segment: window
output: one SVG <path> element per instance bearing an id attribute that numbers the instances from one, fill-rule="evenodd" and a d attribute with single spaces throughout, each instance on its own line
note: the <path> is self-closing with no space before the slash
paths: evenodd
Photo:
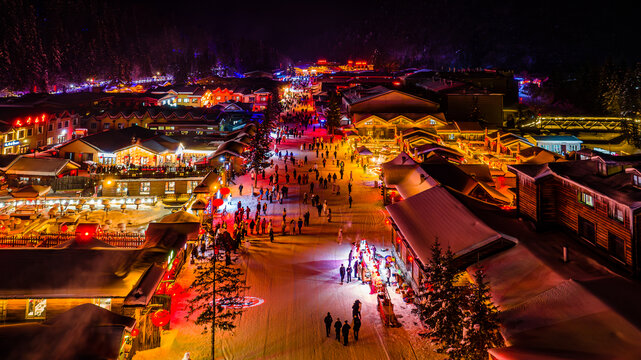
<path id="1" fill-rule="evenodd" d="M 62 128 L 62 121 L 59 121 L 57 124 L 57 128 L 60 129 Z"/>
<path id="2" fill-rule="evenodd" d="M 198 101 L 198 99 L 194 98 L 193 100 L 192 98 L 192 103 L 197 103 Z"/>
<path id="3" fill-rule="evenodd" d="M 617 204 L 613 202 L 609 202 L 611 203 L 608 203 L 608 213 L 609 217 L 622 223 L 624 222 L 624 211 L 622 207 Z"/>
<path id="4" fill-rule="evenodd" d="M 69 127 L 69 122 L 67 119 L 64 124 L 64 127 L 67 128 Z"/>
<path id="5" fill-rule="evenodd" d="M 97 127 L 97 123 L 93 122 L 90 124 L 90 128 L 92 129 L 96 129 Z"/>
<path id="6" fill-rule="evenodd" d="M 150 182 L 141 182 L 140 185 L 140 194 L 142 195 L 146 195 L 150 194 Z"/>
<path id="7" fill-rule="evenodd" d="M 54 138 L 52 137 L 48 137 L 47 140 L 47 145 L 52 145 L 54 141 Z"/>
<path id="8" fill-rule="evenodd" d="M 111 302 L 112 304 L 111 298 L 94 298 L 92 301 L 93 304 L 107 310 L 111 311 Z"/>
<path id="9" fill-rule="evenodd" d="M 6 134 L 6 141 L 9 142 L 7 141 L 12 141 L 13 139 L 13 133 L 10 133 Z"/>
<path id="10" fill-rule="evenodd" d="M 198 181 L 192 181 L 194 180 L 190 181 L 189 181 L 187 185 L 187 193 L 190 194 L 192 193 L 194 188 L 198 185 Z"/>
<path id="11" fill-rule="evenodd" d="M 8 301 L 6 300 L 0 300 L 0 319 L 1 321 L 5 321 L 6 320 L 7 310 L 7 305 Z"/>
<path id="12" fill-rule="evenodd" d="M 27 299 L 27 305 L 25 319 L 46 319 L 46 299 Z"/>
<path id="13" fill-rule="evenodd" d="M 607 175 L 607 166 L 605 163 L 605 162 L 600 161 L 597 163 L 598 171 L 601 175 Z"/>
<path id="14" fill-rule="evenodd" d="M 175 192 L 175 181 L 169 181 L 165 183 L 165 194 L 174 194 Z"/>
<path id="15" fill-rule="evenodd" d="M 608 252 L 616 258 L 622 261 L 625 261 L 625 241 L 621 238 L 616 235 L 609 232 L 608 235 Z"/>
<path id="16" fill-rule="evenodd" d="M 579 192 L 579 202 L 583 204 L 593 208 L 594 207 L 594 203 L 593 198 L 592 196 L 584 192 Z"/>
<path id="17" fill-rule="evenodd" d="M 105 123 L 103 126 L 105 130 L 108 130 L 109 129 L 111 124 L 109 123 Z"/>
<path id="18" fill-rule="evenodd" d="M 641 187 L 641 176 L 637 175 L 633 175 L 633 184 L 638 187 Z"/>
<path id="19" fill-rule="evenodd" d="M 116 194 L 119 195 L 123 195 L 123 196 L 128 194 L 128 183 L 126 182 L 118 182 L 117 185 L 116 190 Z"/>
<path id="20" fill-rule="evenodd" d="M 31 129 L 27 129 L 27 137 L 29 137 L 33 135 L 33 129 L 29 128 Z"/>
<path id="21" fill-rule="evenodd" d="M 53 125 L 51 122 L 48 126 L 48 131 L 53 131 Z"/>
<path id="22" fill-rule="evenodd" d="M 42 125 L 38 127 L 38 134 L 42 134 L 44 131 L 44 125 L 43 127 Z"/>
<path id="23" fill-rule="evenodd" d="M 124 124 L 122 123 L 118 123 L 118 129 L 123 129 L 124 128 Z"/>
<path id="24" fill-rule="evenodd" d="M 74 118 L 73 120 L 73 124 L 74 126 L 78 124 L 77 118 Z"/>
<path id="25" fill-rule="evenodd" d="M 430 125 L 435 125 L 436 123 L 437 122 L 433 119 L 430 119 Z"/>
<path id="26" fill-rule="evenodd" d="M 19 129 L 17 138 L 20 139 L 24 138 L 24 130 L 20 130 Z"/>
<path id="27" fill-rule="evenodd" d="M 596 243 L 596 231 L 594 223 L 591 222 L 584 218 L 580 216 L 578 218 L 578 232 L 579 236 L 590 242 L 594 244 Z"/>

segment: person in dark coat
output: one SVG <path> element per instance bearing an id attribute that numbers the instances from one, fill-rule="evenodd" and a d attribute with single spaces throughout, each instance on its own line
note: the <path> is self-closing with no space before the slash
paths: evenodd
<path id="1" fill-rule="evenodd" d="M 339 318 L 337 318 L 337 320 L 334 324 L 335 331 L 336 335 L 336 339 L 340 342 L 340 338 L 342 326 L 342 324 Z"/>
<path id="2" fill-rule="evenodd" d="M 358 339 L 358 335 L 361 325 L 361 319 L 358 317 L 354 317 L 353 322 L 354 340 L 357 341 Z M 329 316 L 329 313 L 328 314 Z"/>
<path id="3" fill-rule="evenodd" d="M 348 265 L 347 269 L 346 270 L 346 277 L 347 277 L 346 281 L 348 284 L 351 280 L 351 278 L 352 268 Z"/>
<path id="4" fill-rule="evenodd" d="M 354 269 L 354 277 L 357 278 L 358 278 L 358 266 L 359 262 L 358 259 L 355 259 L 354 262 L 353 271 Z"/>
<path id="5" fill-rule="evenodd" d="M 346 271 L 346 270 L 343 264 L 341 264 L 341 266 L 339 270 L 340 274 L 340 275 L 341 281 L 340 279 L 341 284 L 343 283 Z"/>
<path id="6" fill-rule="evenodd" d="M 351 326 L 349 325 L 347 320 L 346 319 L 342 327 L 343 343 L 344 347 L 348 345 L 348 337 Z"/>
<path id="7" fill-rule="evenodd" d="M 353 311 L 353 317 L 358 317 L 360 320 L 361 316 L 360 305 L 360 301 L 358 300 L 356 300 L 352 307 Z"/>
<path id="8" fill-rule="evenodd" d="M 325 316 L 324 321 L 326 329 L 326 334 L 328 338 L 330 335 L 330 331 L 333 320 L 330 314 L 330 312 L 328 312 L 326 318 Z"/>

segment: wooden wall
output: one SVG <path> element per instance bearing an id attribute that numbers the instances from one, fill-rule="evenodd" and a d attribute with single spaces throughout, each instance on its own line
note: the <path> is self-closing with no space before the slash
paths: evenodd
<path id="1" fill-rule="evenodd" d="M 70 298 L 68 299 L 47 299 L 46 314 L 46 319 L 27 319 L 25 318 L 28 299 L 8 299 L 2 300 L 6 305 L 6 316 L 2 320 L 4 324 L 13 323 L 19 323 L 32 321 L 37 322 L 52 318 L 60 314 L 77 306 L 88 303 L 93 303 L 93 298 Z M 123 298 L 112 298 L 111 311 L 118 314 L 122 314 Z"/>
<path id="2" fill-rule="evenodd" d="M 537 216 L 537 190 L 533 180 L 523 175 L 519 174 L 517 175 L 518 201 L 518 208 L 520 213 L 526 216 L 535 221 L 539 220 Z"/>
<path id="3" fill-rule="evenodd" d="M 606 251 L 608 250 L 608 234 L 612 233 L 625 241 L 625 264 L 633 266 L 632 253 L 632 237 L 630 221 L 629 208 L 624 208 L 626 212 L 623 223 L 609 217 L 608 212 L 608 199 L 600 197 L 598 194 L 590 193 L 593 197 L 595 203 L 593 208 L 583 204 L 578 201 L 578 192 L 580 188 L 568 182 L 562 181 L 541 184 L 543 188 L 548 187 L 554 187 L 557 201 L 556 217 L 559 224 L 563 225 L 578 234 L 578 220 L 579 216 L 595 224 L 596 230 L 596 242 L 597 246 Z M 550 191 L 546 189 L 544 191 Z"/>

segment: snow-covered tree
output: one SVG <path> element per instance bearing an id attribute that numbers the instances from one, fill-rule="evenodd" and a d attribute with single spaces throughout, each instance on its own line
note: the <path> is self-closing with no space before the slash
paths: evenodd
<path id="1" fill-rule="evenodd" d="M 490 296 L 490 290 L 483 270 L 479 269 L 474 275 L 475 283 L 470 285 L 470 290 L 466 298 L 467 309 L 465 318 L 463 320 L 463 337 L 460 342 L 460 347 L 456 348 L 457 358 L 468 360 L 487 359 L 487 350 L 493 348 L 504 346 L 504 341 L 500 332 L 500 322 L 499 318 L 500 312 L 493 303 Z"/>
<path id="2" fill-rule="evenodd" d="M 245 158 L 247 159 L 247 165 L 249 170 L 255 172 L 254 181 L 254 187 L 257 187 L 258 174 L 269 165 L 268 161 L 270 156 L 269 156 L 271 140 L 271 119 L 269 107 L 265 112 L 265 117 L 262 123 L 258 124 L 255 135 L 253 137 L 250 142 L 249 147 L 245 154 Z"/>
<path id="3" fill-rule="evenodd" d="M 453 262 L 454 255 L 449 247 L 444 254 L 437 238 L 432 246 L 432 257 L 426 267 L 426 278 L 422 291 L 419 295 L 418 309 L 421 318 L 429 328 L 431 338 L 438 339 L 437 350 L 442 353 L 448 353 L 460 342 L 462 335 L 462 324 L 464 303 L 463 292 L 456 284 L 457 271 Z"/>
<path id="4" fill-rule="evenodd" d="M 212 355 L 214 348 L 215 330 L 229 331 L 236 327 L 235 320 L 242 314 L 243 293 L 248 288 L 245 284 L 243 273 L 239 265 L 235 263 L 227 250 L 224 254 L 218 254 L 214 247 L 213 240 L 207 249 L 212 254 L 206 261 L 198 264 L 195 273 L 195 278 L 190 288 L 195 295 L 188 303 L 188 313 L 187 318 L 191 319 L 195 316 L 195 324 L 203 326 L 205 331 L 210 330 L 212 334 Z M 215 236 L 211 228 L 207 230 L 210 236 Z M 224 255 L 225 259 L 221 259 Z"/>

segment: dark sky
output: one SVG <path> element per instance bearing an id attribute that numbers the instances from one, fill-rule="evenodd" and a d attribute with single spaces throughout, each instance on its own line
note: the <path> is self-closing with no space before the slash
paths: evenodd
<path id="1" fill-rule="evenodd" d="M 508 56 L 515 51 L 527 56 L 528 51 L 537 58 L 552 62 L 556 58 L 572 61 L 619 57 L 637 60 L 639 55 L 638 26 L 639 2 L 625 4 L 621 1 L 601 2 L 598 7 L 584 1 L 560 1 L 498 2 L 474 0 L 462 1 L 433 0 L 391 1 L 372 0 L 368 1 L 284 1 L 273 2 L 226 1 L 222 2 L 205 1 L 195 2 L 153 1 L 154 6 L 166 7 L 178 27 L 192 24 L 221 36 L 242 36 L 264 41 L 294 59 L 314 59 L 318 57 L 349 56 L 346 52 L 370 52 L 379 47 L 386 48 L 413 46 L 447 47 L 467 53 L 469 57 L 479 57 L 491 51 Z"/>

